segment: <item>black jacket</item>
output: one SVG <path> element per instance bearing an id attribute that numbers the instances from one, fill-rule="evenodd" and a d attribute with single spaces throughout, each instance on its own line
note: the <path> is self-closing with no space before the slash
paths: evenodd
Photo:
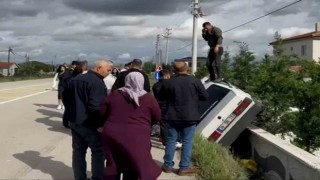
<path id="1" fill-rule="evenodd" d="M 144 77 L 145 82 L 144 83 L 144 90 L 150 93 L 151 91 L 149 79 L 147 75 L 143 72 L 137 69 L 130 69 L 126 71 L 124 71 L 120 73 L 119 74 L 112 88 L 112 91 L 116 90 L 125 86 L 125 77 L 131 72 L 140 72 Z"/>
<path id="2" fill-rule="evenodd" d="M 59 89 L 63 89 L 64 88 L 66 83 L 67 83 L 67 81 L 71 76 L 71 74 L 67 71 L 66 70 L 63 74 L 59 74 L 58 77 L 59 81 L 58 85 Z"/>
<path id="3" fill-rule="evenodd" d="M 104 123 L 104 119 L 100 117 L 100 111 L 104 100 L 107 93 L 107 89 L 104 83 L 102 76 L 92 71 L 88 71 L 87 74 L 80 75 L 74 78 L 68 83 L 64 92 L 64 100 L 65 110 L 64 117 L 66 121 L 72 122 L 76 124 L 95 128 L 102 127 Z"/>
<path id="4" fill-rule="evenodd" d="M 199 105 L 199 101 L 204 101 L 208 98 L 208 94 L 200 80 L 192 76 L 181 74 L 179 74 L 164 83 L 161 89 L 160 95 L 160 99 L 167 102 L 167 108 L 164 113 L 163 118 L 164 121 L 172 121 L 186 123 L 195 123 L 200 121 Z"/>
<path id="5" fill-rule="evenodd" d="M 164 83 L 167 83 L 165 82 L 169 80 L 164 80 L 162 79 L 160 80 L 156 83 L 154 85 L 152 88 L 153 94 L 157 100 L 163 115 L 164 111 L 165 112 L 167 105 L 166 107 L 166 102 L 162 100 L 161 99 L 162 96 L 165 96 L 163 95 L 161 95 L 161 90 Z"/>

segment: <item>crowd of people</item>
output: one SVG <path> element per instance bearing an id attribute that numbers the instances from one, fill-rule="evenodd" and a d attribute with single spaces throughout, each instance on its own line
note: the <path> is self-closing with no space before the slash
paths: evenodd
<path id="1" fill-rule="evenodd" d="M 166 70 L 161 70 L 160 74 L 161 80 L 151 88 L 148 76 L 142 70 L 142 61 L 134 58 L 127 69 L 118 72 L 110 94 L 108 94 L 104 79 L 115 72 L 111 61 L 105 60 L 98 60 L 92 69 L 85 73 L 83 69 L 78 71 L 76 65 L 69 71 L 65 66 L 61 66 L 59 72 L 59 80 L 63 81 L 59 88 L 58 95 L 64 106 L 63 125 L 71 129 L 73 154 L 72 159 L 72 164 L 75 180 L 87 180 L 86 152 L 90 147 L 92 155 L 92 179 L 118 180 L 121 176 L 125 179 L 156 180 L 162 172 L 169 173 L 175 172 L 173 159 L 176 149 L 175 145 L 178 140 L 182 142 L 181 159 L 177 173 L 182 176 L 195 173 L 197 169 L 192 167 L 191 163 L 192 143 L 196 125 L 200 118 L 198 110 L 199 102 L 207 99 L 207 93 L 200 80 L 188 75 L 188 67 L 186 63 L 180 62 L 175 63 L 173 72 Z M 164 164 L 160 168 L 152 158 L 150 136 L 151 128 L 154 124 L 161 124 L 161 138 L 165 149 Z M 153 96 L 150 89 L 153 89 Z"/>
<path id="2" fill-rule="evenodd" d="M 87 63 L 73 62 L 70 71 L 66 65 L 60 66 L 57 71 L 59 80 L 58 93 L 59 109 L 65 109 L 63 117 L 63 125 L 72 130 L 72 146 L 73 150 L 72 161 L 74 176 L 75 180 L 87 180 L 87 173 L 86 152 L 90 147 L 92 162 L 91 167 L 92 175 L 91 179 L 119 180 L 121 176 L 125 180 L 155 180 L 160 176 L 161 172 L 170 173 L 176 172 L 179 176 L 191 175 L 199 171 L 191 164 L 192 145 L 196 127 L 200 120 L 199 105 L 200 101 L 206 101 L 208 97 L 207 91 L 200 80 L 188 74 L 189 66 L 184 62 L 176 62 L 172 71 L 159 69 L 160 80 L 151 88 L 148 76 L 142 70 L 142 60 L 134 59 L 133 61 L 125 65 L 124 69 L 113 68 L 112 62 L 108 60 L 98 60 L 92 69 L 87 72 Z M 221 45 L 222 41 L 221 30 L 207 22 L 203 24 L 203 36 L 210 47 L 207 64 L 210 75 L 210 81 L 220 82 L 222 78 L 220 67 L 223 49 Z M 152 158 L 150 137 L 151 127 L 156 124 L 160 125 L 161 140 L 165 148 L 165 154 L 163 158 L 163 164 L 160 168 Z M 181 157 L 178 172 L 174 170 L 174 158 L 177 142 L 182 142 Z M 109 75 L 117 78 L 110 82 L 114 85 L 110 88 L 106 80 Z M 107 89 L 112 90 L 109 94 Z"/>

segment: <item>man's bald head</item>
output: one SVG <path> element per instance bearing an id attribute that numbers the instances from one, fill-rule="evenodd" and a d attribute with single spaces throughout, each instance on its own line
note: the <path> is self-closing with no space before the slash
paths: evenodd
<path id="1" fill-rule="evenodd" d="M 93 69 L 92 70 L 97 73 L 104 77 L 108 76 L 111 73 L 113 64 L 110 60 L 97 60 L 95 63 L 95 65 Z"/>
<path id="2" fill-rule="evenodd" d="M 187 63 L 183 62 L 175 62 L 174 66 L 174 70 L 178 73 L 183 74 L 187 74 L 188 72 L 188 67 Z"/>

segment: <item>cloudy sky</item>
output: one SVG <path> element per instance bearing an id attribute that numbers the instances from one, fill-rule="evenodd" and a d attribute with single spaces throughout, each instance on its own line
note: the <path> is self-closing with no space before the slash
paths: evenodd
<path id="1" fill-rule="evenodd" d="M 48 63 L 55 59 L 55 63 L 69 62 L 78 58 L 92 61 L 102 58 L 108 58 L 118 63 L 126 62 L 133 58 L 140 58 L 144 60 L 150 60 L 155 53 L 155 43 L 156 35 L 164 33 L 166 27 L 173 28 L 170 44 L 170 50 L 169 59 L 191 56 L 191 46 L 184 47 L 191 43 L 192 29 L 191 0 L 0 0 L 0 61 L 6 61 L 8 47 L 12 47 L 16 55 L 12 55 L 12 60 L 16 62 L 24 61 L 23 55 L 28 53 L 31 59 Z M 272 41 L 274 33 L 278 31 L 285 37 L 313 31 L 315 22 L 320 21 L 320 0 L 302 0 L 302 2 L 260 20 L 224 34 L 224 46 L 232 52 L 236 51 L 235 41 L 244 41 L 250 45 L 250 49 L 259 56 L 272 51 L 267 44 Z M 200 0 L 205 17 L 199 20 L 199 40 L 201 40 L 201 24 L 206 21 L 212 22 L 224 31 L 295 1 L 296 0 Z M 208 49 L 204 41 L 199 41 L 199 56 L 205 56 Z M 165 40 L 161 38 L 161 48 L 165 50 Z"/>

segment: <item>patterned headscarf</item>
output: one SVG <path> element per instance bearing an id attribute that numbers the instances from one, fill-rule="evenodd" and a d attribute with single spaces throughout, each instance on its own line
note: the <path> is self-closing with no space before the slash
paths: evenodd
<path id="1" fill-rule="evenodd" d="M 129 94 L 130 98 L 134 101 L 137 106 L 140 106 L 139 101 L 139 97 L 143 96 L 144 95 L 148 93 L 144 90 L 144 76 L 139 72 L 132 72 L 128 74 L 125 79 L 125 87 L 118 89 Z"/>

